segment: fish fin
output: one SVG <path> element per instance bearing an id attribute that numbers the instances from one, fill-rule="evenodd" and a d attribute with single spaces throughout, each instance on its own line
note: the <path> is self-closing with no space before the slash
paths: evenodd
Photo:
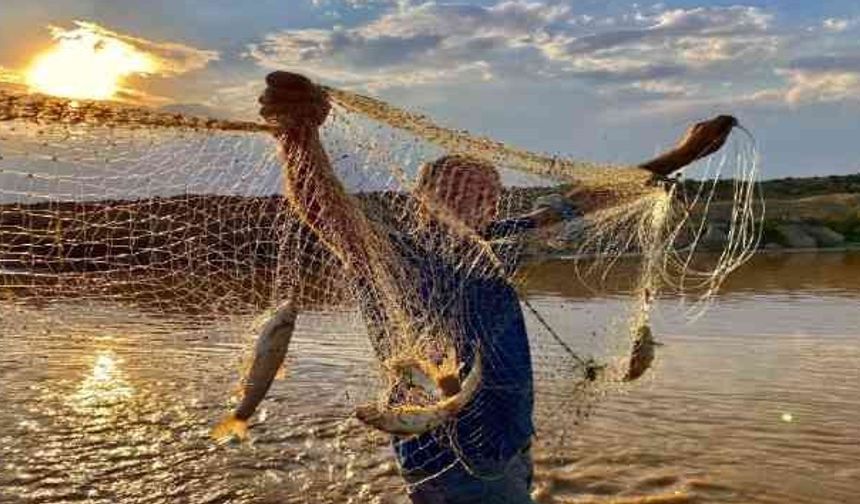
<path id="1" fill-rule="evenodd" d="M 219 444 L 225 444 L 234 439 L 244 441 L 248 439 L 248 421 L 236 418 L 232 413 L 212 429 L 209 436 Z"/>

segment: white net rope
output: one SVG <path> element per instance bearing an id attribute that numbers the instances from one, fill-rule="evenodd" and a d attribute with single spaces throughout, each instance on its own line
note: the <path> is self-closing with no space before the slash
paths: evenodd
<path id="1" fill-rule="evenodd" d="M 329 313 L 356 306 L 367 327 L 378 371 L 351 399 L 365 422 L 393 433 L 424 421 L 394 444 L 411 483 L 433 478 L 452 465 L 463 464 L 472 473 L 492 480 L 498 473 L 497 455 L 521 449 L 505 443 L 530 437 L 530 413 L 519 406 L 534 399 L 538 439 L 550 453 L 562 451 L 577 418 L 587 413 L 596 398 L 648 369 L 655 349 L 648 322 L 651 308 L 662 289 L 677 289 L 707 300 L 727 274 L 746 260 L 757 245 L 762 210 L 756 188 L 756 155 L 752 144 L 737 139 L 724 155 L 700 164 L 697 184 L 659 182 L 639 168 L 602 166 L 532 153 L 435 125 L 431 120 L 358 95 L 328 88 L 335 109 L 320 131 L 325 155 L 294 138 L 279 158 L 271 126 L 191 118 L 131 108 L 3 93 L 0 99 L 0 313 L 10 329 L 16 316 L 36 314 L 83 301 L 118 306 L 144 315 L 138 321 L 155 332 L 182 327 L 248 327 L 236 340 L 253 337 L 284 304 L 299 312 Z M 524 232 L 521 216 L 530 212 L 538 195 L 569 192 L 574 207 L 590 209 L 562 226 L 579 262 L 579 279 L 595 289 L 606 285 L 613 263 L 629 254 L 640 256 L 639 275 L 625 282 L 632 301 L 629 312 L 596 322 L 593 335 L 565 335 L 529 304 L 525 314 L 531 341 L 497 343 L 520 309 L 514 289 L 528 279 L 516 275 L 523 258 L 546 255 L 559 230 Z M 479 233 L 417 190 L 421 167 L 448 152 L 468 155 L 473 168 L 487 162 L 500 170 L 503 189 L 491 233 Z M 298 165 L 321 154 L 327 156 L 336 177 L 349 194 L 331 212 L 339 219 L 309 218 L 308 207 L 332 199 L 317 187 L 305 187 L 306 198 L 285 199 L 284 186 L 291 184 L 283 163 Z M 733 178 L 735 200 L 728 209 L 729 237 L 723 251 L 704 261 L 695 255 L 699 238 L 707 229 L 719 178 Z M 499 423 L 508 408 L 527 412 L 523 418 Z M 512 303 L 518 308 L 509 314 L 493 311 Z"/>

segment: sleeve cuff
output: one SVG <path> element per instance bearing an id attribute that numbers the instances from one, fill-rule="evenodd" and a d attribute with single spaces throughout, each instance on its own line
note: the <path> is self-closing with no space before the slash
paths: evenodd
<path id="1" fill-rule="evenodd" d="M 565 221 L 570 221 L 582 217 L 582 213 L 575 207 L 571 201 L 560 194 L 554 193 L 548 195 L 542 196 L 536 199 L 533 205 L 533 210 L 539 210 L 549 208 L 555 212 Z"/>

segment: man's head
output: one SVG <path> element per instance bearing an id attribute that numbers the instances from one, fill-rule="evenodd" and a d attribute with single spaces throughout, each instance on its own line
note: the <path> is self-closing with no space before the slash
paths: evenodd
<path id="1" fill-rule="evenodd" d="M 493 165 L 472 157 L 457 155 L 449 155 L 422 166 L 415 192 L 419 197 L 424 198 L 428 204 L 440 206 L 469 227 L 480 232 L 495 218 L 502 187 L 499 175 Z"/>

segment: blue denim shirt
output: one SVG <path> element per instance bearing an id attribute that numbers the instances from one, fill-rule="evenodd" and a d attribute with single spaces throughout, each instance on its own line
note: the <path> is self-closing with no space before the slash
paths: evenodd
<path id="1" fill-rule="evenodd" d="M 517 294 L 507 279 L 516 267 L 518 247 L 516 242 L 499 243 L 494 248 L 502 263 L 502 268 L 491 266 L 486 254 L 480 255 L 474 246 L 440 252 L 420 244 L 428 242 L 418 235 L 392 235 L 392 241 L 414 278 L 419 299 L 426 313 L 415 315 L 455 328 L 458 357 L 465 365 L 460 376 L 465 376 L 472 364 L 476 348 L 480 348 L 482 357 L 482 383 L 476 396 L 451 422 L 423 435 L 409 438 L 395 438 L 393 442 L 398 461 L 405 474 L 435 474 L 459 460 L 477 471 L 491 472 L 501 467 L 527 445 L 534 432 L 532 364 L 524 319 Z M 484 238 L 490 240 L 512 236 L 535 226 L 529 218 L 496 221 L 487 229 Z M 379 320 L 379 307 L 366 301 L 362 305 L 366 321 Z"/>

